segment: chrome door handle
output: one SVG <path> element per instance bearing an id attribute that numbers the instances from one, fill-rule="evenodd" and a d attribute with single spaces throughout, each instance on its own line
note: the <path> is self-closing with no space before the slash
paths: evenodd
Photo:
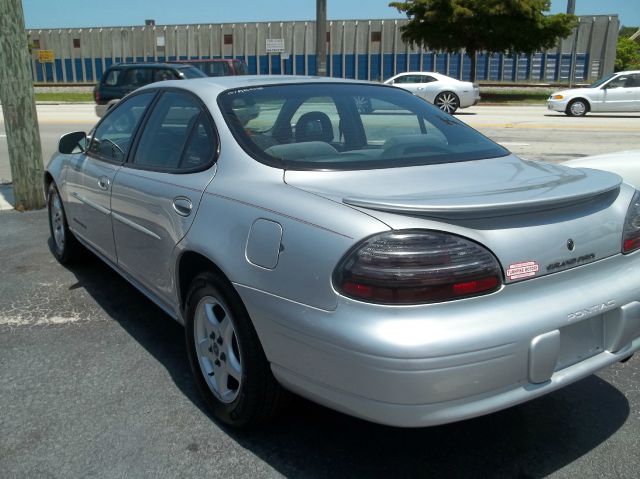
<path id="1" fill-rule="evenodd" d="M 107 191 L 109 189 L 110 185 L 110 180 L 106 177 L 100 177 L 97 182 L 98 186 L 101 190 Z"/>
<path id="2" fill-rule="evenodd" d="M 179 215 L 184 217 L 189 216 L 192 210 L 193 205 L 190 199 L 186 197 L 175 197 L 173 203 L 173 208 L 175 212 Z"/>

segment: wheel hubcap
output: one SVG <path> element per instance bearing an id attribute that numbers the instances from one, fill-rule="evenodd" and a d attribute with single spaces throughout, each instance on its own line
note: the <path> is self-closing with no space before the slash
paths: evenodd
<path id="1" fill-rule="evenodd" d="M 214 297 L 208 296 L 200 301 L 196 309 L 194 325 L 194 339 L 200 367 L 206 382 L 213 394 L 223 403 L 230 403 L 235 400 L 239 392 L 242 380 L 242 362 L 235 330 L 230 312 L 225 303 Z"/>
<path id="2" fill-rule="evenodd" d="M 64 249 L 65 244 L 64 213 L 61 201 L 57 193 L 53 193 L 51 199 L 50 218 L 54 242 L 57 250 L 60 254 Z"/>
<path id="3" fill-rule="evenodd" d="M 436 102 L 436 106 L 443 111 L 450 114 L 454 112 L 457 108 L 457 100 L 454 95 L 449 93 L 445 93 L 438 96 Z"/>
<path id="4" fill-rule="evenodd" d="M 572 113 L 575 115 L 582 115 L 585 111 L 586 107 L 585 106 L 582 102 L 576 102 L 572 104 L 571 109 Z"/>

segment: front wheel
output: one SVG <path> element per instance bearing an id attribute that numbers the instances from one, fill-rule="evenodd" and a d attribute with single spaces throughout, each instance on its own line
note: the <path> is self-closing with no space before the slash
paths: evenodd
<path id="1" fill-rule="evenodd" d="M 567 108 L 565 113 L 569 116 L 580 117 L 586 115 L 589 109 L 589 105 L 585 100 L 581 99 L 575 99 L 570 102 Z"/>
<path id="2" fill-rule="evenodd" d="M 188 356 L 197 386 L 206 404 L 215 417 L 228 424 L 237 427 L 247 427 L 262 423 L 274 416 L 282 406 L 287 394 L 274 378 L 257 335 L 244 306 L 234 289 L 224 278 L 212 273 L 205 273 L 196 277 L 192 283 L 187 299 L 186 338 Z"/>
<path id="3" fill-rule="evenodd" d="M 444 112 L 449 114 L 453 114 L 460 106 L 460 102 L 458 97 L 455 93 L 451 92 L 442 92 L 436 96 L 434 101 L 434 105 Z"/>

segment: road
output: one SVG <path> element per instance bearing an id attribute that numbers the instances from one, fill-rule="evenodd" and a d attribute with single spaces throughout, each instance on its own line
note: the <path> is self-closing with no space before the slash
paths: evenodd
<path id="1" fill-rule="evenodd" d="M 478 106 L 460 110 L 457 117 L 517 154 L 524 158 L 557 162 L 588 155 L 640 148 L 640 114 L 594 114 L 581 118 L 573 118 L 553 112 L 548 112 L 544 106 Z M 98 119 L 91 104 L 64 104 L 60 105 L 38 105 L 38 113 L 42 143 L 43 156 L 45 163 L 56 149 L 58 138 L 65 132 L 90 129 Z M 0 179 L 11 180 L 3 119 L 0 115 Z"/>

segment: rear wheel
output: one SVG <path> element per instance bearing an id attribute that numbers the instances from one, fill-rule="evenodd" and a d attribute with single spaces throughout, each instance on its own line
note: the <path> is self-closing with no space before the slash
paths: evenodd
<path id="1" fill-rule="evenodd" d="M 51 249 L 54 255 L 59 262 L 65 264 L 70 263 L 77 259 L 83 247 L 79 243 L 69 229 L 63 203 L 61 199 L 56 185 L 52 182 L 49 186 L 47 193 L 47 203 L 49 222 L 51 241 Z"/>
<path id="2" fill-rule="evenodd" d="M 212 273 L 205 273 L 196 277 L 192 283 L 187 300 L 186 338 L 188 355 L 197 386 L 207 405 L 215 417 L 228 424 L 237 427 L 247 427 L 267 421 L 281 409 L 287 394 L 274 378 L 254 328 L 238 295 L 226 279 Z"/>
<path id="3" fill-rule="evenodd" d="M 589 105 L 585 100 L 581 99 L 573 99 L 568 105 L 566 110 L 566 114 L 570 116 L 578 117 L 586 115 L 589 109 Z"/>
<path id="4" fill-rule="evenodd" d="M 458 97 L 455 93 L 451 92 L 442 92 L 436 96 L 434 101 L 434 105 L 444 112 L 449 114 L 453 114 L 460 106 L 460 102 Z"/>

